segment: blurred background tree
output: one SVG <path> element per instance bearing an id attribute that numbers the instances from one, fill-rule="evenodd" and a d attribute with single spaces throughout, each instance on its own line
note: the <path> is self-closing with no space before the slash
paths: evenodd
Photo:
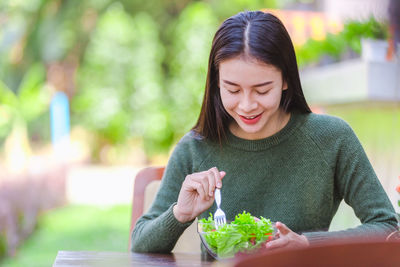
<path id="1" fill-rule="evenodd" d="M 209 51 L 213 34 L 221 21 L 232 14 L 245 9 L 252 10 L 267 7 L 273 8 L 277 5 L 275 0 L 193 1 L 184 0 L 166 1 L 157 0 L 145 1 L 93 1 L 34 0 L 28 1 L 4 1 L 0 4 L 1 46 L 0 77 L 5 87 L 17 96 L 26 73 L 34 66 L 41 66 L 44 71 L 31 78 L 41 80 L 49 95 L 57 91 L 64 91 L 70 98 L 72 129 L 77 126 L 90 134 L 91 154 L 92 161 L 101 161 L 105 150 L 126 149 L 126 143 L 140 145 L 148 157 L 160 153 L 166 153 L 175 142 L 194 125 L 199 112 L 205 81 Z M 30 113 L 30 119 L 26 121 L 30 142 L 37 146 L 50 142 L 48 111 Z M 10 116 L 0 122 L 0 143 L 10 135 Z M 6 114 L 6 110 L 2 108 L 0 112 Z"/>
<path id="2" fill-rule="evenodd" d="M 35 148 L 50 143 L 49 113 L 48 108 L 50 97 L 57 91 L 63 91 L 68 95 L 71 106 L 72 138 L 76 132 L 90 151 L 90 161 L 95 162 L 110 163 L 118 161 L 131 162 L 136 157 L 142 157 L 144 163 L 156 155 L 168 152 L 173 144 L 194 125 L 199 113 L 205 82 L 209 52 L 213 35 L 218 26 L 226 17 L 244 10 L 272 9 L 287 5 L 313 1 L 237 0 L 218 0 L 196 1 L 182 0 L 164 1 L 160 0 L 138 1 L 123 0 L 119 1 L 105 0 L 72 1 L 60 0 L 37 0 L 31 1 L 9 0 L 0 2 L 0 77 L 2 92 L 8 91 L 0 99 L 0 145 L 11 137 L 12 127 L 18 119 L 20 125 L 26 125 L 26 140 Z M 304 45 L 296 48 L 300 67 L 311 67 L 351 57 L 358 57 L 361 49 L 360 39 L 367 37 L 387 37 L 387 26 L 372 18 L 364 22 L 350 21 L 344 25 L 342 32 L 335 34 L 328 33 L 324 40 L 309 39 Z M 37 86 L 30 91 L 38 96 L 23 102 L 25 116 L 11 116 L 7 95 L 23 95 L 26 79 Z M 144 151 L 141 155 L 133 147 Z"/>

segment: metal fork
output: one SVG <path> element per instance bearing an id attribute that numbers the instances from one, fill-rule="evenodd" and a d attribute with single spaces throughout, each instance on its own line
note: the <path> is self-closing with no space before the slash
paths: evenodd
<path id="1" fill-rule="evenodd" d="M 220 208 L 221 200 L 221 196 L 220 189 L 218 188 L 216 188 L 215 193 L 215 200 L 217 207 L 217 209 L 215 213 L 214 214 L 214 221 L 216 229 L 217 229 L 225 224 L 226 224 L 226 216 L 222 209 Z"/>

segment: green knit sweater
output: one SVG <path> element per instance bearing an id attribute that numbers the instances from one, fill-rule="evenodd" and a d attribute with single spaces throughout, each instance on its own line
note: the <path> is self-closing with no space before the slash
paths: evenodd
<path id="1" fill-rule="evenodd" d="M 259 140 L 247 140 L 239 138 L 230 133 L 222 146 L 204 139 L 193 132 L 186 134 L 176 146 L 167 165 L 159 190 L 149 211 L 138 220 L 132 235 L 132 251 L 141 252 L 171 252 L 182 232 L 193 222 L 181 223 L 174 217 L 172 208 L 176 203 L 181 185 L 188 174 L 207 170 L 214 166 L 226 173 L 221 191 L 222 199 L 221 207 L 225 212 L 228 220 L 233 220 L 236 214 L 247 211 L 254 216 L 260 216 L 285 223 L 293 231 L 304 234 L 312 244 L 331 239 L 353 236 L 366 236 L 380 234 L 384 235 L 396 229 L 396 220 L 394 210 L 371 165 L 359 141 L 348 124 L 339 118 L 323 115 L 293 113 L 287 125 L 273 136 Z M 342 199 L 351 206 L 362 224 L 356 228 L 333 232 L 327 231 Z M 198 217 L 203 218 L 216 210 L 215 202 L 211 208 Z"/>

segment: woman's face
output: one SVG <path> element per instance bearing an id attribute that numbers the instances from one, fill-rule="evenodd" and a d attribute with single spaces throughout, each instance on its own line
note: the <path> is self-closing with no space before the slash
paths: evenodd
<path id="1" fill-rule="evenodd" d="M 283 81 L 281 71 L 275 67 L 252 58 L 235 57 L 221 62 L 219 66 L 219 83 L 220 93 L 223 105 L 226 110 L 235 121 L 229 126 L 232 133 L 239 137 L 252 140 L 265 138 L 274 134 L 284 127 L 289 119 L 289 115 L 279 108 L 283 90 L 287 90 L 287 84 Z"/>

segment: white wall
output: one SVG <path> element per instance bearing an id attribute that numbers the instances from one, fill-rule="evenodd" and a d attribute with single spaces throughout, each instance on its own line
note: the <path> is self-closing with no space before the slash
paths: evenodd
<path id="1" fill-rule="evenodd" d="M 324 11 L 328 16 L 345 21 L 348 19 L 363 20 L 368 18 L 372 13 L 378 20 L 383 19 L 388 17 L 387 7 L 388 9 L 389 0 L 324 0 Z"/>

